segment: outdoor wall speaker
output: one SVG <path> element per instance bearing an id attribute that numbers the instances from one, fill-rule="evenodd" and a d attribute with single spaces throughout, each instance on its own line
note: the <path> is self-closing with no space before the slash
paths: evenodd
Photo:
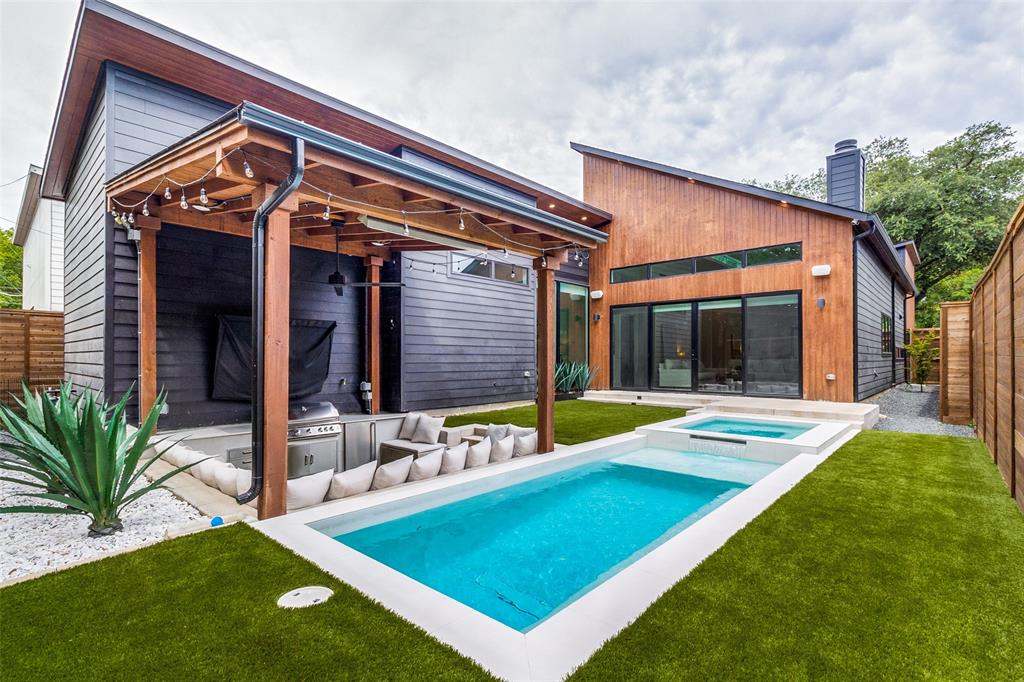
<path id="1" fill-rule="evenodd" d="M 590 294 L 591 298 L 595 300 L 601 299 L 603 296 L 603 290 L 593 290 Z"/>
<path id="2" fill-rule="evenodd" d="M 824 277 L 830 275 L 831 271 L 831 266 L 828 264 L 823 264 L 821 265 L 816 265 L 812 266 L 811 270 L 812 276 L 817 277 Z"/>

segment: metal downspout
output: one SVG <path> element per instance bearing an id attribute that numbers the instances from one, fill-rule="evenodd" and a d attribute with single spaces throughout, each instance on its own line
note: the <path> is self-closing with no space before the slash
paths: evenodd
<path id="1" fill-rule="evenodd" d="M 256 498 L 262 489 L 264 464 L 264 448 L 263 435 L 265 420 L 263 396 L 264 390 L 265 339 L 264 330 L 265 290 L 264 282 L 265 270 L 265 230 L 267 216 L 280 206 L 289 195 L 299 187 L 304 174 L 304 139 L 295 136 L 292 142 L 291 171 L 285 181 L 258 207 L 253 218 L 252 239 L 252 343 L 253 351 L 251 405 L 252 427 L 252 472 L 250 488 L 236 498 L 240 504 L 244 504 Z"/>

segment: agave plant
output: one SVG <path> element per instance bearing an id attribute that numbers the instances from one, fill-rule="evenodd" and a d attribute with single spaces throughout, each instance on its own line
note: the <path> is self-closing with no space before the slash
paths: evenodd
<path id="1" fill-rule="evenodd" d="M 16 442 L 0 446 L 15 458 L 0 458 L 0 469 L 18 473 L 30 479 L 4 477 L 0 480 L 26 485 L 36 490 L 25 496 L 56 503 L 56 505 L 29 505 L 0 508 L 1 513 L 83 514 L 90 517 L 89 533 L 91 537 L 108 535 L 123 528 L 119 517 L 126 507 L 146 494 L 160 487 L 170 477 L 195 464 L 182 466 L 137 489 L 132 488 L 156 458 L 141 463 L 143 453 L 147 450 L 165 399 L 161 393 L 138 430 L 128 433 L 125 411 L 131 390 L 112 408 L 88 391 L 77 397 L 73 396 L 70 383 L 64 383 L 54 402 L 23 385 L 24 399 L 18 402 L 25 416 L 21 416 L 8 406 L 0 405 L 0 421 Z"/>
<path id="2" fill-rule="evenodd" d="M 555 383 L 556 391 L 563 393 L 575 391 L 587 391 L 597 373 L 597 368 L 581 362 L 561 362 L 556 365 L 555 372 Z"/>

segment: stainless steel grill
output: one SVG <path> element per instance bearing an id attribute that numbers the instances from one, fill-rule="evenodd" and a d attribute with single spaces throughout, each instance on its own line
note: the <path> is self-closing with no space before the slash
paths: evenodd
<path id="1" fill-rule="evenodd" d="M 289 406 L 288 419 L 288 478 L 297 478 L 329 469 L 341 469 L 341 441 L 342 429 L 337 408 L 330 402 L 313 403 L 294 403 Z M 252 452 L 250 447 L 228 450 L 227 460 L 242 469 L 251 469 Z"/>
<path id="2" fill-rule="evenodd" d="M 288 439 L 290 443 L 296 441 L 333 435 L 339 435 L 342 430 L 337 409 L 331 402 L 320 402 L 316 403 L 294 403 L 289 406 L 288 417 Z"/>

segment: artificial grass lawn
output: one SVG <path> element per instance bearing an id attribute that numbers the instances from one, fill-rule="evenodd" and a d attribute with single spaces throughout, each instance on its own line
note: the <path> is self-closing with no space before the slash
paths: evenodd
<path id="1" fill-rule="evenodd" d="M 685 416 L 686 411 L 682 409 L 652 406 L 604 403 L 580 400 L 563 400 L 555 403 L 555 443 L 571 445 L 631 431 L 638 426 Z M 476 423 L 513 424 L 523 427 L 536 427 L 536 405 L 529 405 L 521 407 L 451 416 L 445 418 L 445 426 L 459 426 Z"/>
<path id="2" fill-rule="evenodd" d="M 868 431 L 857 436 L 659 600 L 631 626 L 607 644 L 574 675 L 576 680 L 785 679 L 1024 679 L 1024 516 L 1016 509 L 983 447 L 974 440 Z M 103 679 L 487 679 L 484 670 L 248 527 L 234 526 L 174 540 L 0 590 L 0 675 L 10 680 Z M 273 602 L 290 587 L 324 583 L 337 591 L 328 603 L 306 610 L 282 611 Z"/>

